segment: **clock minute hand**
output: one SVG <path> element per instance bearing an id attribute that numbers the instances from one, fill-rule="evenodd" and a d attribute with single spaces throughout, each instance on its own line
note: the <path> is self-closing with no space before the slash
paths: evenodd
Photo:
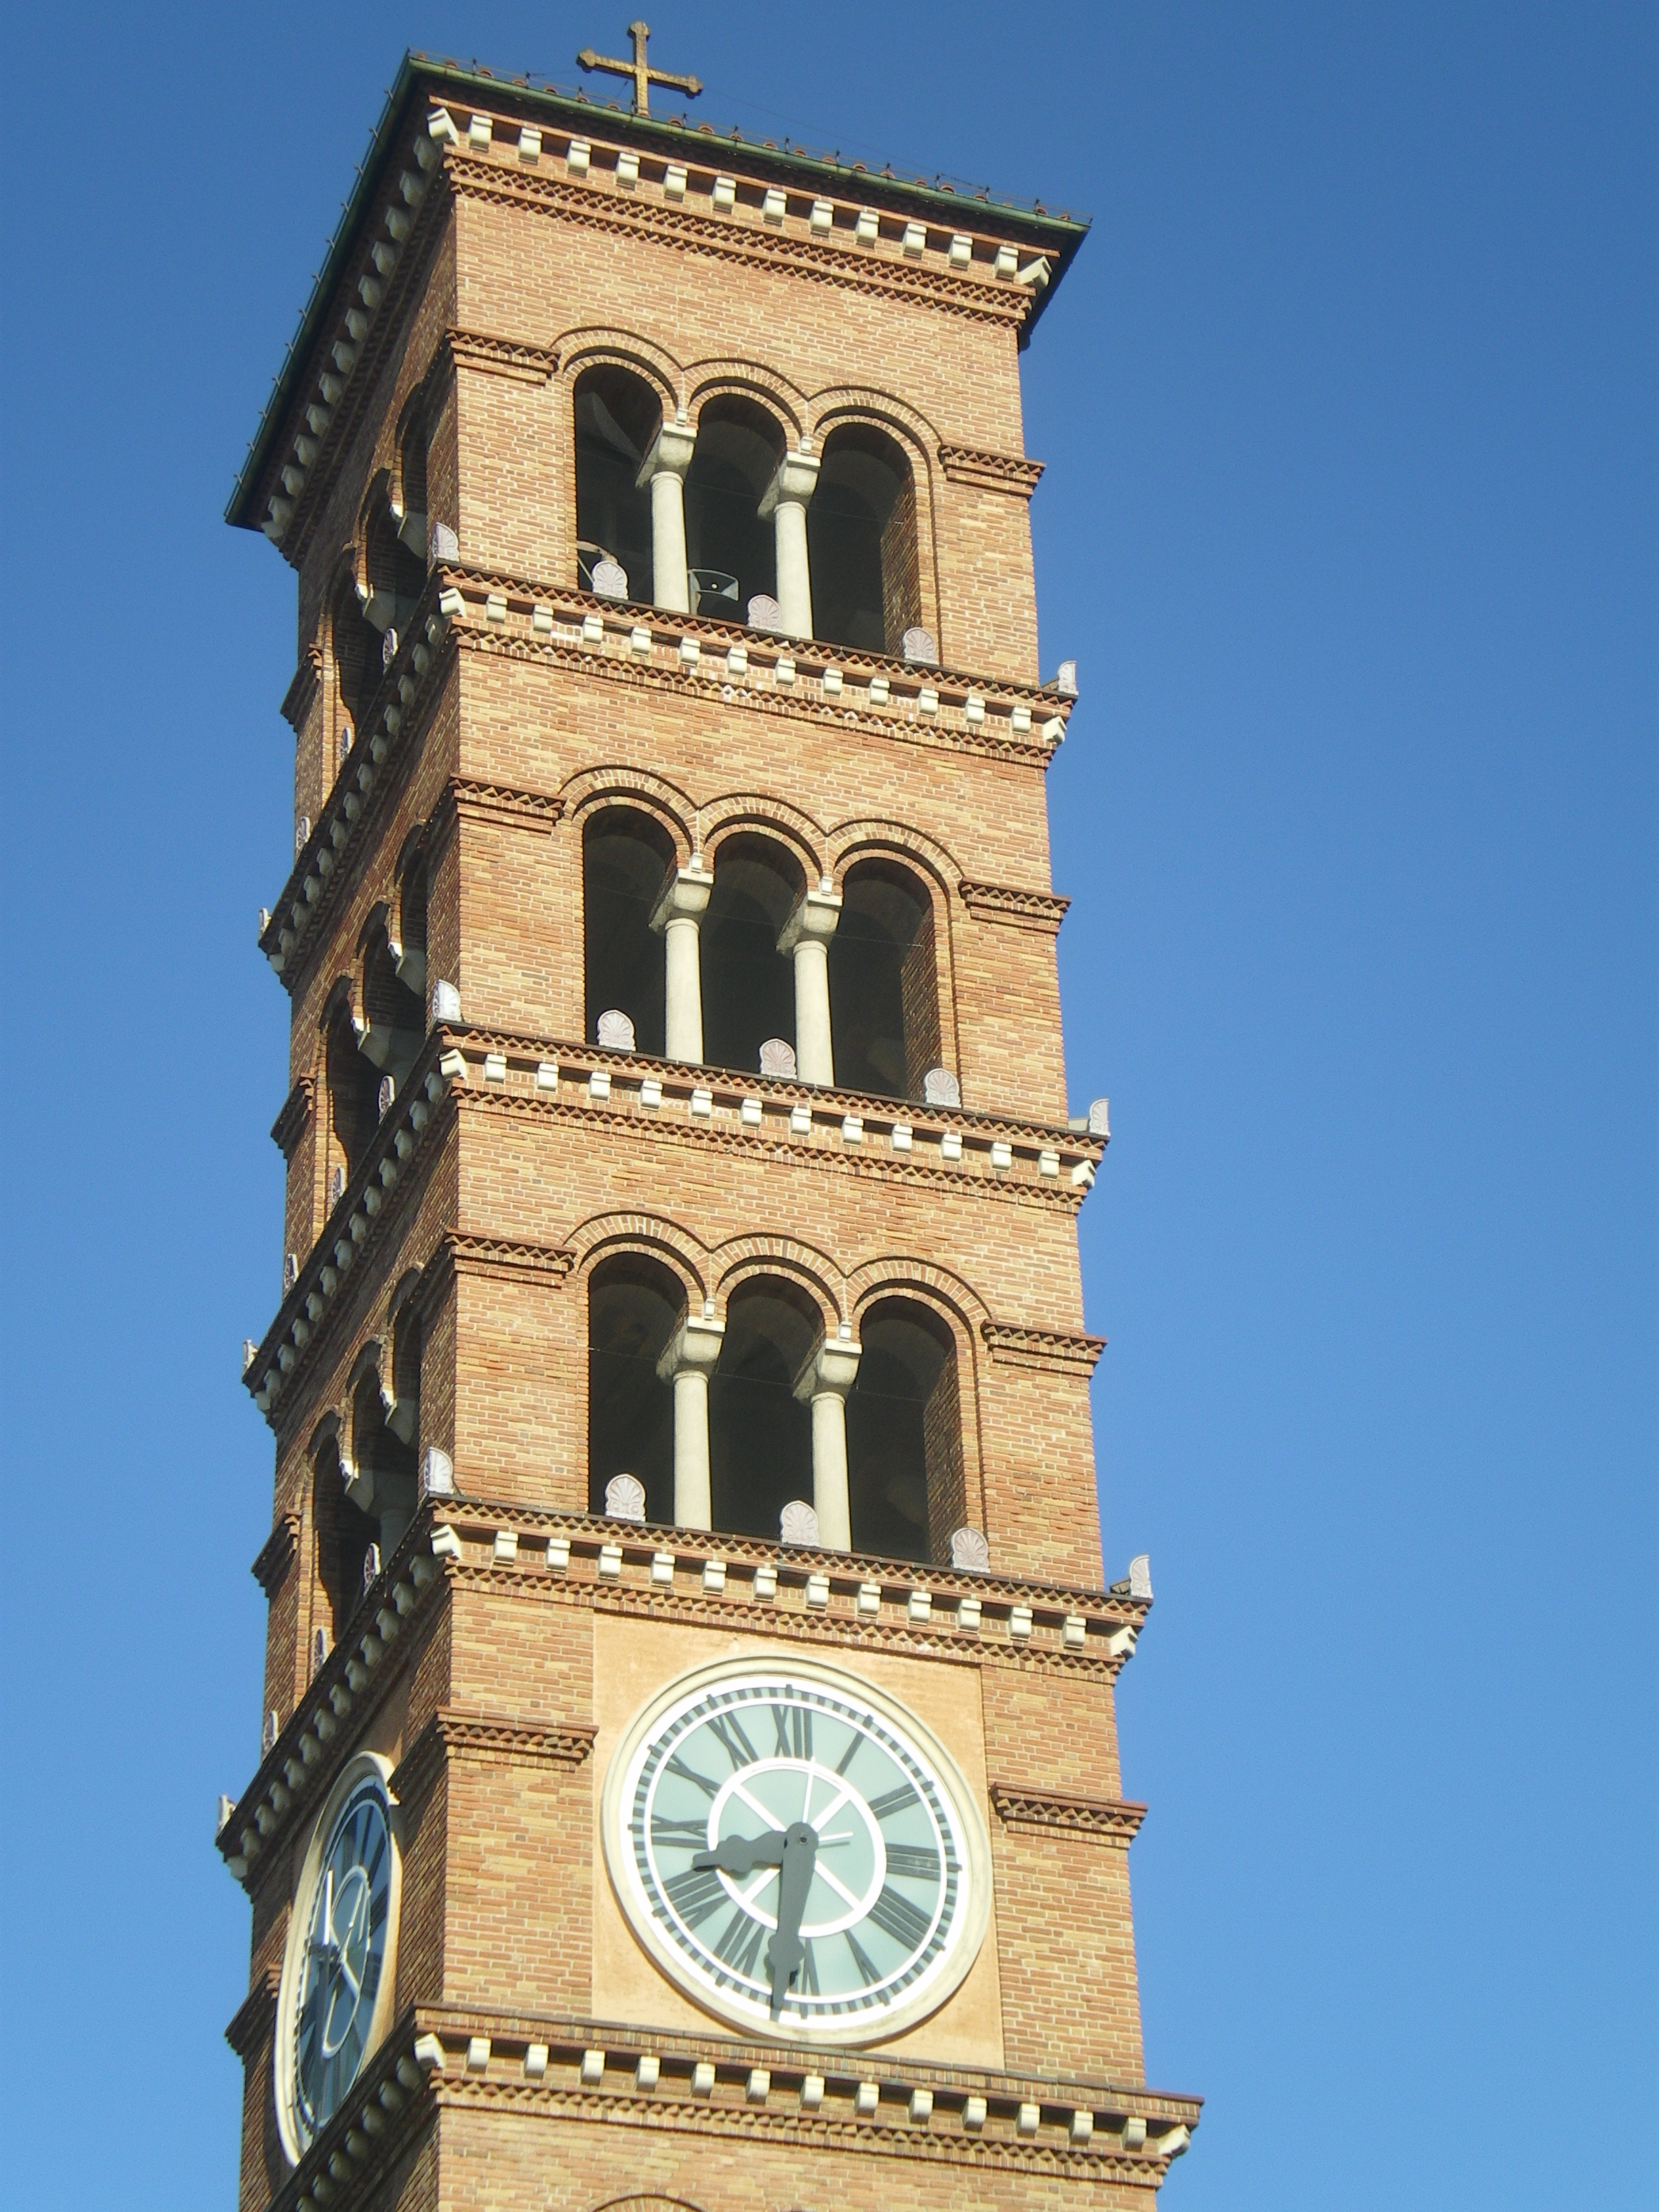
<path id="1" fill-rule="evenodd" d="M 770 2016 L 779 2019 L 793 1978 L 805 1957 L 805 1947 L 799 1935 L 800 1922 L 813 1879 L 818 1838 L 816 1830 L 804 1821 L 794 1824 L 783 1834 L 775 1933 L 769 1953 L 771 1975 Z"/>
<path id="2" fill-rule="evenodd" d="M 779 1865 L 784 1863 L 787 1837 L 787 1832 L 769 1832 L 754 1839 L 733 1836 L 723 1838 L 715 1848 L 696 1852 L 691 1863 L 696 1870 L 717 1869 L 736 1877 L 748 1875 L 762 1865 Z"/>

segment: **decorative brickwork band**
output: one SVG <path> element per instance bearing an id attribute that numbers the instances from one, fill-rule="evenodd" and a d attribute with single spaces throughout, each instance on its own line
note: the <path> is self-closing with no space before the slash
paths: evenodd
<path id="1" fill-rule="evenodd" d="M 975 918 L 1054 935 L 1057 934 L 1071 902 L 1066 897 L 1031 890 L 1022 890 L 964 880 L 959 886 L 963 901 Z"/>
<path id="2" fill-rule="evenodd" d="M 391 1789 L 400 1802 L 410 1804 L 427 1792 L 450 1759 L 465 1757 L 491 1757 L 518 1765 L 549 1765 L 574 1768 L 584 1764 L 592 1753 L 597 1730 L 591 1727 L 549 1724 L 514 1717 L 471 1712 L 442 1707 L 431 1717 L 392 1777 Z"/>
<path id="3" fill-rule="evenodd" d="M 290 1159 L 311 1118 L 314 1108 L 315 1080 L 310 1074 L 302 1074 L 296 1081 L 270 1129 L 270 1136 L 287 1161 Z"/>
<path id="4" fill-rule="evenodd" d="M 1145 1804 L 1127 1801 L 1093 1801 L 1032 1793 L 994 1782 L 990 1790 L 992 1802 L 1006 1827 L 1025 1831 L 1059 1831 L 1090 1840 L 1128 1848 L 1148 1810 Z"/>
<path id="5" fill-rule="evenodd" d="M 978 322 L 1018 327 L 1030 311 L 1031 294 L 1023 287 L 1000 288 L 976 277 L 923 269 L 915 262 L 861 254 L 849 246 L 823 244 L 746 225 L 734 228 L 712 215 L 595 191 L 591 187 L 507 168 L 495 161 L 451 150 L 445 155 L 444 173 L 456 198 L 507 207 L 524 207 L 609 236 L 647 240 L 727 264 L 781 272 L 874 297 L 920 302 Z"/>
<path id="6" fill-rule="evenodd" d="M 1091 1372 L 1105 1346 L 1106 1340 L 1098 1337 L 986 1322 L 981 1324 L 981 1334 L 994 1362 L 1028 1366 L 1062 1366 Z"/>
<path id="7" fill-rule="evenodd" d="M 270 2038 L 280 1981 L 280 1966 L 274 1962 L 267 1964 L 223 2032 L 227 2043 L 245 2065 L 256 2057 Z"/>
<path id="8" fill-rule="evenodd" d="M 452 811 L 463 823 L 527 830 L 538 834 L 549 834 L 564 813 L 563 802 L 556 796 L 453 776 L 447 784 L 441 811 Z"/>
<path id="9" fill-rule="evenodd" d="M 560 1287 L 575 1263 L 576 1255 L 571 1249 L 448 1232 L 442 1240 L 441 1252 L 450 1271 L 457 1276 L 538 1282 L 552 1288 Z"/>
<path id="10" fill-rule="evenodd" d="M 323 658 L 320 647 L 313 642 L 307 644 L 279 711 L 298 734 L 309 714 L 322 674 Z"/>
<path id="11" fill-rule="evenodd" d="M 939 448 L 940 462 L 947 479 L 1030 499 L 1046 464 L 1024 457 L 942 443 Z"/>
<path id="12" fill-rule="evenodd" d="M 270 1600 L 283 1582 L 297 1552 L 301 1530 L 300 1515 L 291 1510 L 282 1514 L 252 1564 L 251 1571 Z"/>
<path id="13" fill-rule="evenodd" d="M 446 344 L 453 365 L 534 385 L 544 385 L 558 369 L 557 356 L 552 349 L 536 344 L 452 328 L 447 334 Z"/>

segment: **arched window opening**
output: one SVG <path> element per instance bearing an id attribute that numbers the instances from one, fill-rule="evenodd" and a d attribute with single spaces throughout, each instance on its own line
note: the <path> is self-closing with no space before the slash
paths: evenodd
<path id="1" fill-rule="evenodd" d="M 423 1348 L 423 1328 L 419 1316 L 407 1302 L 398 1311 L 395 1323 L 392 1374 L 394 1401 L 386 1422 L 393 1435 L 418 1455 L 422 1358 Z"/>
<path id="2" fill-rule="evenodd" d="M 914 478 L 906 455 L 896 441 L 869 425 L 847 425 L 832 432 L 825 441 L 817 485 L 806 513 L 815 634 L 821 639 L 875 652 L 898 653 L 905 629 L 921 622 L 919 532 Z"/>
<path id="3" fill-rule="evenodd" d="M 793 1285 L 780 1279 L 759 1278 L 742 1285 L 729 1302 L 720 1358 L 709 1388 L 709 1441 L 712 1519 L 715 1528 L 777 1541 L 782 1506 L 793 1500 L 811 1501 L 814 1496 L 811 1410 L 793 1395 L 795 1380 L 823 1330 L 822 1318 L 812 1301 Z"/>
<path id="4" fill-rule="evenodd" d="M 781 426 L 765 409 L 739 396 L 713 398 L 702 411 L 684 491 L 685 532 L 694 612 L 746 623 L 750 599 L 776 593 L 775 530 L 772 520 L 760 518 L 758 507 L 786 449 Z"/>
<path id="5" fill-rule="evenodd" d="M 408 865 L 404 874 L 398 901 L 398 935 L 396 951 L 396 972 L 398 980 L 424 1007 L 427 980 L 428 876 L 424 862 L 417 859 Z"/>
<path id="6" fill-rule="evenodd" d="M 405 1441 L 387 1422 L 379 1371 L 370 1371 L 360 1380 L 353 1398 L 352 1449 L 355 1477 L 351 1485 L 352 1501 L 375 1522 L 383 1565 L 408 1528 L 417 1503 L 416 1455 L 412 1442 Z"/>
<path id="7" fill-rule="evenodd" d="M 933 903 L 921 883 L 908 870 L 886 860 L 862 861 L 848 872 L 842 884 L 843 909 L 828 951 L 835 1070 L 841 1087 L 921 1101 L 925 1072 L 939 1063 L 940 1041 Z"/>
<path id="8" fill-rule="evenodd" d="M 650 927 L 652 912 L 676 856 L 672 839 L 662 824 L 636 809 L 609 808 L 591 817 L 584 827 L 585 1034 L 593 1042 L 600 1014 L 614 1008 L 628 1015 L 634 1024 L 636 1051 L 659 1058 L 665 1050 L 665 969 L 664 937 Z"/>
<path id="9" fill-rule="evenodd" d="M 423 999 L 401 979 L 400 965 L 384 928 L 376 931 L 365 957 L 363 1002 L 368 1026 L 361 1048 L 362 1054 L 376 1067 L 392 1077 L 395 1091 L 401 1091 L 404 1080 L 422 1048 L 426 1036 Z"/>
<path id="10" fill-rule="evenodd" d="M 342 757 L 349 742 L 344 725 L 354 732 L 361 729 L 368 706 L 380 683 L 382 668 L 382 641 L 378 632 L 365 620 L 354 580 L 348 574 L 342 578 L 332 603 L 330 628 L 330 647 L 337 707 L 337 735 Z"/>
<path id="11" fill-rule="evenodd" d="M 370 594 L 363 610 L 364 618 L 382 640 L 374 654 L 374 682 L 369 684 L 370 694 L 377 687 L 384 655 L 384 634 L 405 631 L 427 580 L 425 564 L 401 538 L 398 520 L 387 505 L 378 505 L 368 528 L 365 561 Z"/>
<path id="12" fill-rule="evenodd" d="M 761 1043 L 774 1037 L 795 1044 L 793 973 L 791 959 L 778 951 L 778 938 L 805 889 L 805 874 L 786 848 L 760 836 L 739 833 L 721 843 L 714 860 L 714 884 L 701 929 L 702 980 L 705 1064 L 751 1072 L 759 1069 Z"/>
<path id="13" fill-rule="evenodd" d="M 428 544 L 428 435 L 423 415 L 417 409 L 411 413 L 404 427 L 400 447 L 399 463 L 401 516 L 398 525 L 398 536 L 404 546 L 420 565 L 424 578 Z"/>
<path id="14" fill-rule="evenodd" d="M 619 1474 L 633 1474 L 645 1487 L 647 1521 L 671 1525 L 674 1517 L 674 1394 L 672 1383 L 659 1378 L 656 1367 L 687 1304 L 684 1288 L 668 1268 L 640 1255 L 620 1255 L 593 1269 L 589 1285 L 589 1510 L 605 1512 L 606 1484 Z"/>
<path id="15" fill-rule="evenodd" d="M 947 1557 L 950 1534 L 966 1517 L 959 1394 L 954 1340 L 944 1320 L 919 1303 L 893 1297 L 877 1304 L 860 1321 L 862 1356 L 847 1406 L 849 1505 L 854 1549 L 901 1559 L 923 1560 Z"/>
<path id="16" fill-rule="evenodd" d="M 650 605 L 653 596 L 651 494 L 636 482 L 640 468 L 662 421 L 662 410 L 657 394 L 644 380 L 619 367 L 606 365 L 590 369 L 578 380 L 574 397 L 577 526 L 579 582 L 584 589 L 594 589 L 593 567 L 602 557 L 617 563 L 627 574 L 626 599 Z"/>
<path id="17" fill-rule="evenodd" d="M 313 1517 L 317 1574 L 327 1601 L 331 1616 L 330 1647 L 342 1643 L 364 1592 L 364 1560 L 370 1546 L 378 1540 L 377 1523 L 347 1495 L 337 1439 L 331 1435 L 316 1454 L 313 1470 Z"/>
<path id="18" fill-rule="evenodd" d="M 327 1030 L 325 1056 L 330 1115 L 330 1167 L 343 1166 L 348 1178 L 354 1174 L 378 1127 L 379 1071 L 360 1048 L 357 1030 L 348 1005 L 339 1004 Z"/>

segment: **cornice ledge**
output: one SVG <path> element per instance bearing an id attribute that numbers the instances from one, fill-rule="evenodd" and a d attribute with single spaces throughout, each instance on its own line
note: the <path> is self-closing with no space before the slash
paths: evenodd
<path id="1" fill-rule="evenodd" d="M 447 573 L 441 567 L 429 578 L 398 652 L 362 721 L 357 739 L 324 801 L 322 811 L 286 879 L 258 943 L 290 994 L 296 994 L 327 934 L 315 925 L 328 917 L 343 886 L 355 884 L 357 871 L 373 845 L 372 827 L 419 747 L 453 655 L 448 618 L 442 611 Z M 343 828 L 337 844 L 332 832 Z"/>
<path id="2" fill-rule="evenodd" d="M 322 655 L 320 648 L 313 642 L 307 643 L 280 708 L 281 714 L 298 734 L 309 712 L 321 679 Z"/>
<path id="3" fill-rule="evenodd" d="M 315 2212 L 322 2204 L 346 2200 L 360 2204 L 384 2202 L 379 2190 L 407 2158 L 410 2138 L 433 2118 L 428 2074 L 415 2057 L 416 2016 L 412 2006 L 401 2014 L 353 2084 L 352 2091 L 270 2199 L 265 2212 Z M 360 2124 L 365 2110 L 379 2110 L 385 2124 L 371 2136 Z"/>
<path id="4" fill-rule="evenodd" d="M 1030 500 L 1046 464 L 1023 456 L 942 442 L 939 447 L 939 462 L 948 480 Z"/>
<path id="5" fill-rule="evenodd" d="M 1062 1366 L 1091 1373 L 1106 1346 L 1107 1340 L 1083 1334 L 1062 1332 L 988 1321 L 981 1324 L 981 1334 L 994 1362 L 1031 1366 Z"/>
<path id="6" fill-rule="evenodd" d="M 307 1073 L 299 1076 L 269 1133 L 287 1162 L 290 1160 L 314 1109 L 316 1079 Z"/>
<path id="7" fill-rule="evenodd" d="M 903 259 L 848 246 L 825 244 L 692 210 L 596 190 L 593 185 L 537 174 L 451 147 L 443 165 L 455 197 L 534 209 L 546 216 L 615 234 L 640 237 L 727 261 L 784 269 L 842 289 L 921 301 L 975 321 L 1019 329 L 1032 309 L 1033 294 L 1030 286 L 997 283 L 921 268 Z"/>
<path id="8" fill-rule="evenodd" d="M 289 1509 L 280 1516 L 249 1570 L 270 1601 L 285 1579 L 298 1550 L 301 1523 L 298 1513 Z"/>
<path id="9" fill-rule="evenodd" d="M 412 225 L 378 309 L 322 440 L 279 549 L 296 571 L 301 570 L 327 503 L 340 459 L 347 454 L 370 410 L 388 361 L 407 339 L 406 311 L 419 295 L 429 258 L 453 203 L 451 194 L 440 185 L 445 171 L 441 163 L 413 213 Z M 282 459 L 290 450 L 309 397 L 315 397 L 319 362 L 326 362 L 355 288 L 356 277 L 343 265 L 334 316 L 321 322 L 287 411 L 283 436 L 270 445 L 257 497 L 262 503 L 279 483 Z M 367 255 L 364 241 L 376 234 L 373 226 L 362 230 L 349 266 L 361 272 Z"/>
<path id="10" fill-rule="evenodd" d="M 410 1073 L 408 1091 L 385 1117 L 352 1180 L 326 1221 L 244 1375 L 244 1385 L 279 1436 L 292 1417 L 277 1413 L 296 1376 L 313 1370 L 319 1345 L 329 1342 L 342 1311 L 356 1311 L 358 1290 L 371 1276 L 358 1268 L 380 1247 L 389 1223 L 402 1224 L 408 1217 L 411 1195 L 424 1188 L 436 1144 L 453 1118 L 453 1085 L 436 1066 L 446 1043 L 444 1030 L 433 1031 Z M 341 1270 L 337 1246 L 345 1241 L 353 1252 L 349 1272 Z M 365 1217 L 360 1237 L 351 1232 L 357 1214 Z M 321 1310 L 313 1315 L 313 1300 L 320 1301 Z"/>
<path id="11" fill-rule="evenodd" d="M 1057 936 L 1071 901 L 1066 897 L 1042 891 L 1015 889 L 963 879 L 959 885 L 960 895 L 969 913 L 978 919 Z"/>
<path id="12" fill-rule="evenodd" d="M 992 1802 L 1006 1827 L 1030 1832 L 1062 1832 L 1089 1840 L 1127 1848 L 1139 1829 L 1148 1808 L 1133 1801 L 1096 1801 L 1039 1793 L 995 1782 L 989 1786 Z"/>

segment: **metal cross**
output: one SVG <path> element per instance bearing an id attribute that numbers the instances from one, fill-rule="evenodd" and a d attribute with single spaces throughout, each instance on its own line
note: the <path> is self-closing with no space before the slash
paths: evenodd
<path id="1" fill-rule="evenodd" d="M 693 97 L 699 95 L 703 87 L 696 76 L 676 75 L 648 68 L 646 52 L 650 27 L 642 21 L 635 21 L 628 27 L 635 52 L 632 62 L 599 56 L 591 48 L 582 50 L 575 58 L 584 70 L 597 70 L 631 77 L 634 82 L 634 113 L 642 116 L 648 114 L 648 88 L 653 83 L 681 90 Z"/>

